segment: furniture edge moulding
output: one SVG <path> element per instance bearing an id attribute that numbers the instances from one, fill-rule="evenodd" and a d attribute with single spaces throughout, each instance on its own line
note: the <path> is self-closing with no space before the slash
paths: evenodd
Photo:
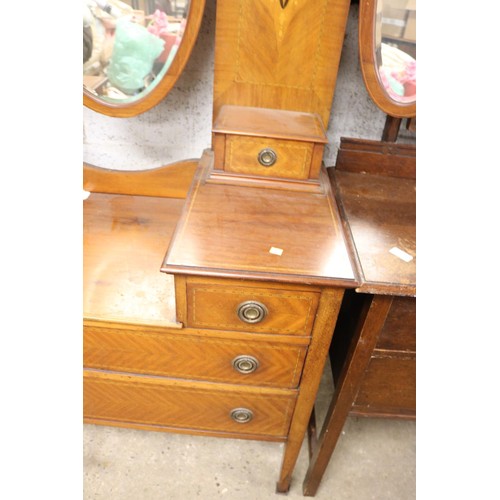
<path id="1" fill-rule="evenodd" d="M 109 169 L 83 162 L 83 190 L 90 192 L 97 192 L 101 193 L 176 198 L 186 198 L 193 176 L 200 159 L 186 159 L 152 169 L 140 170 Z"/>
<path id="2" fill-rule="evenodd" d="M 343 137 L 341 137 L 340 142 L 335 169 L 337 171 L 347 171 L 357 173 L 362 173 L 412 179 L 416 179 L 416 146 L 413 144 L 408 144 L 392 143 L 383 141 Z"/>

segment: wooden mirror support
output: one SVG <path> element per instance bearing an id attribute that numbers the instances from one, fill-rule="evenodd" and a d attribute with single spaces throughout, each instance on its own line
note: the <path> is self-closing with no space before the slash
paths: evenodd
<path id="1" fill-rule="evenodd" d="M 167 95 L 179 78 L 188 60 L 194 46 L 200 27 L 205 5 L 205 0 L 191 0 L 190 3 L 183 35 L 175 56 L 158 83 L 151 85 L 151 90 L 144 91 L 144 95 L 140 95 L 135 99 L 128 99 L 122 102 L 118 99 L 114 100 L 106 100 L 95 95 L 84 86 L 83 91 L 83 102 L 85 106 L 97 112 L 114 117 L 132 117 L 144 113 L 155 106 Z"/>
<path id="2" fill-rule="evenodd" d="M 393 117 L 400 118 L 411 118 L 416 116 L 416 99 L 409 102 L 401 102 L 391 97 L 385 89 L 381 81 L 378 69 L 375 45 L 375 37 L 377 17 L 377 3 L 382 0 L 360 0 L 359 5 L 359 51 L 361 68 L 364 81 L 369 94 L 377 106 L 385 113 Z"/>

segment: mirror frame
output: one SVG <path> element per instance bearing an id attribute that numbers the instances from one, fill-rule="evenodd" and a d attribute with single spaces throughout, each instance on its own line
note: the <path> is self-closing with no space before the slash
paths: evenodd
<path id="1" fill-rule="evenodd" d="M 399 102 L 391 98 L 383 87 L 378 73 L 375 49 L 375 32 L 376 12 L 377 0 L 360 0 L 359 5 L 359 30 L 358 39 L 360 63 L 364 82 L 370 96 L 375 103 L 384 113 L 397 118 L 411 118 L 416 116 L 416 101 L 407 103 Z"/>
<path id="2" fill-rule="evenodd" d="M 183 37 L 178 50 L 170 66 L 160 82 L 149 92 L 139 99 L 122 104 L 117 100 L 116 102 L 108 102 L 100 99 L 83 87 L 83 105 L 99 113 L 114 117 L 132 117 L 143 113 L 149 110 L 158 104 L 170 91 L 182 73 L 191 53 L 197 38 L 205 7 L 205 0 L 191 0 L 188 15 L 186 21 L 186 26 Z"/>

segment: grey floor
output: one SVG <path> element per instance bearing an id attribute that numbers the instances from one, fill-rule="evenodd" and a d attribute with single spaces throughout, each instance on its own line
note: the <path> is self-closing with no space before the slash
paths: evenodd
<path id="1" fill-rule="evenodd" d="M 209 499 L 224 498 L 232 500 L 261 500 L 273 498 L 303 499 L 302 484 L 308 465 L 307 446 L 304 442 L 294 473 L 290 490 L 287 495 L 275 494 L 275 487 L 281 463 L 283 445 L 279 443 L 211 438 L 123 429 L 85 424 L 83 433 L 84 443 L 84 500 L 187 500 L 199 498 Z M 338 500 L 410 500 L 416 498 L 416 422 L 349 417 L 315 498 Z M 325 370 L 316 407 L 320 424 L 333 388 Z"/>

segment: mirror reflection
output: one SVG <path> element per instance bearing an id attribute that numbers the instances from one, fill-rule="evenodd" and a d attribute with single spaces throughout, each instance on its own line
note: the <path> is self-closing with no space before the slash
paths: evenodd
<path id="1" fill-rule="evenodd" d="M 375 39 L 376 58 L 379 78 L 387 94 L 396 101 L 403 103 L 416 102 L 416 0 L 377 0 Z"/>
<path id="2" fill-rule="evenodd" d="M 83 0 L 83 85 L 86 90 L 103 100 L 110 102 L 126 103 L 140 99 L 160 82 L 174 59 L 183 36 L 189 7 L 189 0 Z"/>

